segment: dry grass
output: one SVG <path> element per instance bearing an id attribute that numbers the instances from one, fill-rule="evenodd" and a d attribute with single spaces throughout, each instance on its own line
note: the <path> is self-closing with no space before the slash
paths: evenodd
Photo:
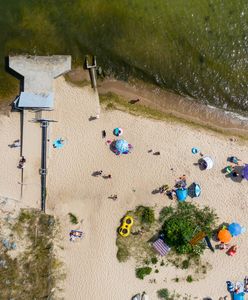
<path id="1" fill-rule="evenodd" d="M 56 259 L 54 251 L 54 240 L 57 229 L 56 221 L 53 216 L 47 215 L 35 210 L 22 210 L 12 229 L 12 240 L 16 241 L 17 249 L 20 252 L 16 258 L 12 258 L 10 250 L 6 250 L 2 245 L 0 252 L 1 261 L 4 262 L 4 268 L 0 267 L 0 299 L 23 299 L 27 300 L 40 299 L 53 299 L 53 289 L 57 284 L 60 279 L 63 279 L 64 275 L 60 273 L 62 264 Z M 22 247 L 24 249 L 18 249 Z"/>

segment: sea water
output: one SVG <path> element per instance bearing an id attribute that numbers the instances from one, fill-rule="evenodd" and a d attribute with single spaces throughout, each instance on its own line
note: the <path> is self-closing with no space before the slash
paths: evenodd
<path id="1" fill-rule="evenodd" d="M 72 54 L 74 64 L 81 63 L 83 55 L 87 53 L 97 55 L 98 63 L 106 74 L 112 73 L 125 80 L 131 76 L 155 83 L 162 87 L 193 98 L 204 103 L 245 114 L 248 109 L 247 84 L 248 80 L 247 64 L 248 60 L 248 0 L 89 0 L 45 0 L 2 0 L 0 4 L 0 52 L 1 58 L 8 54 L 25 53 L 41 55 L 48 54 Z M 0 74 L 0 93 L 4 94 L 16 84 L 13 80 L 4 70 L 4 60 L 2 59 Z"/>

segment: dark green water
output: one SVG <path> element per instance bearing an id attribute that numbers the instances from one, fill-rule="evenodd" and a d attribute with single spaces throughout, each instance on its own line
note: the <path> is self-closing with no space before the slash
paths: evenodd
<path id="1" fill-rule="evenodd" d="M 247 91 L 248 73 L 248 0 L 92 0 L 1 0 L 0 9 L 0 54 L 2 58 L 10 53 L 49 54 L 72 54 L 75 64 L 80 63 L 84 54 L 89 53 L 96 54 L 100 64 L 106 72 L 111 72 L 124 79 L 131 75 L 154 82 L 161 86 L 181 94 L 188 95 L 209 104 L 248 112 L 248 95 Z M 14 89 L 17 82 L 4 72 L 3 58 L 0 68 L 0 93 L 5 96 Z"/>

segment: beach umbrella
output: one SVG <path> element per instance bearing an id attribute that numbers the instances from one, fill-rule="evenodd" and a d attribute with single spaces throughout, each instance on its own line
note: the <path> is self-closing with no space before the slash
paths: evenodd
<path id="1" fill-rule="evenodd" d="M 226 229 L 221 229 L 218 234 L 218 238 L 222 243 L 226 243 L 230 242 L 230 241 L 232 237 L 230 232 Z"/>
<path id="2" fill-rule="evenodd" d="M 182 202 L 186 200 L 188 193 L 188 189 L 177 189 L 176 191 L 176 195 L 179 202 Z"/>
<path id="3" fill-rule="evenodd" d="M 248 164 L 245 164 L 244 169 L 243 167 L 242 173 L 243 177 L 248 180 Z"/>
<path id="4" fill-rule="evenodd" d="M 129 152 L 129 145 L 127 141 L 122 139 L 118 140 L 115 143 L 115 147 L 116 151 L 120 153 L 124 153 Z"/>
<path id="5" fill-rule="evenodd" d="M 115 136 L 119 136 L 123 134 L 123 129 L 121 128 L 115 128 L 113 132 Z"/>
<path id="6" fill-rule="evenodd" d="M 192 154 L 196 154 L 201 151 L 197 148 L 195 147 L 194 146 L 191 150 Z"/>
<path id="7" fill-rule="evenodd" d="M 207 156 L 206 156 L 201 159 L 205 162 L 206 168 L 207 169 L 211 169 L 213 166 L 213 161 L 211 157 Z"/>
<path id="8" fill-rule="evenodd" d="M 242 233 L 242 228 L 240 224 L 236 223 L 233 223 L 228 226 L 228 230 L 231 234 L 233 236 L 237 236 Z"/>

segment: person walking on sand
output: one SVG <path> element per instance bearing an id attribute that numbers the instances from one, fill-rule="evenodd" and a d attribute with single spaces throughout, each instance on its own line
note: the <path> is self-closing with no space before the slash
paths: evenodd
<path id="1" fill-rule="evenodd" d="M 96 177 L 101 176 L 103 172 L 102 170 L 98 171 L 95 171 L 92 175 Z"/>
<path id="2" fill-rule="evenodd" d="M 18 168 L 19 167 L 21 169 L 23 169 L 25 165 L 26 161 L 27 160 L 23 157 L 25 156 L 22 156 L 19 162 Z"/>

